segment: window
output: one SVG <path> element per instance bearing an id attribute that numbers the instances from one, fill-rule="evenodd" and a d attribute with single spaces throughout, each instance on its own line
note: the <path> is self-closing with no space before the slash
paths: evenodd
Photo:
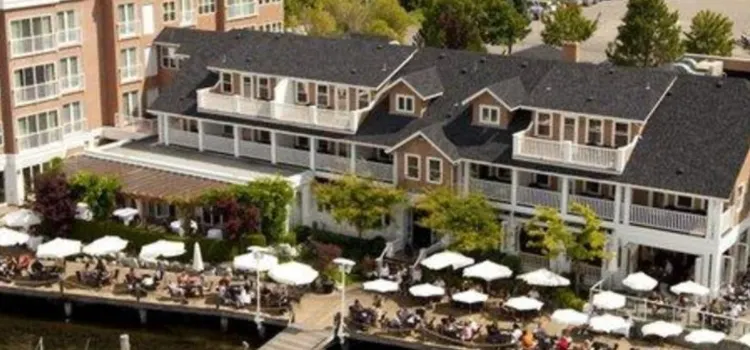
<path id="1" fill-rule="evenodd" d="M 494 167 L 493 174 L 495 178 L 505 180 L 510 180 L 511 178 L 511 169 L 496 167 Z"/>
<path id="2" fill-rule="evenodd" d="M 395 111 L 403 113 L 414 113 L 414 99 L 412 96 L 402 95 L 396 95 L 396 106 Z"/>
<path id="3" fill-rule="evenodd" d="M 602 120 L 590 119 L 588 121 L 588 144 L 600 145 L 603 143 L 602 126 Z"/>
<path id="4" fill-rule="evenodd" d="M 567 141 L 576 142 L 577 136 L 577 121 L 575 117 L 565 117 L 564 119 L 563 140 Z"/>
<path id="5" fill-rule="evenodd" d="M 61 112 L 61 116 L 64 134 L 68 134 L 70 133 L 84 131 L 85 127 L 85 123 L 83 115 L 82 107 L 80 101 L 69 103 L 62 106 Z"/>
<path id="6" fill-rule="evenodd" d="M 221 91 L 224 93 L 232 93 L 233 89 L 232 78 L 232 74 L 228 73 L 221 73 Z"/>
<path id="7" fill-rule="evenodd" d="M 63 92 L 68 91 L 80 90 L 83 86 L 83 80 L 80 71 L 80 66 L 78 57 L 68 57 L 60 60 L 59 67 L 59 74 L 60 88 Z"/>
<path id="8" fill-rule="evenodd" d="M 435 184 L 442 184 L 442 160 L 438 158 L 429 157 L 427 158 L 428 172 L 428 177 L 427 182 Z"/>
<path id="9" fill-rule="evenodd" d="M 534 174 L 534 183 L 539 186 L 548 188 L 551 187 L 551 180 L 549 176 L 548 175 L 540 174 Z"/>
<path id="10" fill-rule="evenodd" d="M 693 204 L 692 197 L 685 196 L 681 196 L 677 195 L 676 200 L 675 206 L 679 208 L 692 209 Z"/>
<path id="11" fill-rule="evenodd" d="M 137 52 L 135 47 L 129 47 L 131 48 L 120 49 L 120 76 L 121 80 L 126 81 L 130 81 L 138 79 L 140 74 L 140 65 L 139 67 Z"/>
<path id="12" fill-rule="evenodd" d="M 227 0 L 227 15 L 228 19 L 232 19 L 246 17 L 250 16 L 255 14 L 255 2 L 252 0 Z"/>
<path id="13" fill-rule="evenodd" d="M 296 88 L 296 102 L 300 104 L 306 104 L 309 102 L 308 99 L 308 94 L 307 92 L 308 84 L 304 82 L 298 82 L 295 84 Z"/>
<path id="14" fill-rule="evenodd" d="M 628 144 L 629 140 L 629 123 L 615 123 L 615 128 L 614 137 L 615 147 L 620 147 Z"/>
<path id="15" fill-rule="evenodd" d="M 50 50 L 55 48 L 54 32 L 51 16 L 44 16 L 11 21 L 10 30 L 11 51 L 13 56 L 17 56 Z"/>
<path id="16" fill-rule="evenodd" d="M 298 136 L 299 137 L 295 137 L 295 148 L 306 150 L 310 150 L 310 140 L 308 137 L 304 137 Z"/>
<path id="17" fill-rule="evenodd" d="M 259 130 L 255 129 L 254 131 L 253 129 L 253 137 L 254 141 L 259 143 L 270 144 L 271 142 L 270 136 L 270 132 L 265 130 Z"/>
<path id="18" fill-rule="evenodd" d="M 480 105 L 480 122 L 484 124 L 491 124 L 495 125 L 499 124 L 500 118 L 500 112 L 499 108 L 492 106 L 484 105 Z"/>
<path id="19" fill-rule="evenodd" d="M 175 57 L 174 53 L 175 49 L 173 47 L 165 46 L 158 46 L 159 61 L 160 67 L 168 69 L 179 69 L 179 60 Z"/>
<path id="20" fill-rule="evenodd" d="M 151 201 L 147 203 L 148 213 L 149 216 L 155 218 L 162 218 L 170 216 L 170 207 L 168 203 L 162 202 L 155 202 Z"/>
<path id="21" fill-rule="evenodd" d="M 584 192 L 588 194 L 592 194 L 599 195 L 601 194 L 601 188 L 600 184 L 596 182 L 586 181 L 584 183 Z"/>
<path id="22" fill-rule="evenodd" d="M 176 20 L 176 5 L 174 1 L 167 1 L 163 3 L 162 2 L 163 20 L 165 22 L 171 22 Z"/>
<path id="23" fill-rule="evenodd" d="M 14 98 L 16 104 L 41 100 L 53 97 L 58 94 L 58 86 L 55 74 L 55 64 L 48 64 L 24 68 L 14 71 Z"/>
<path id="24" fill-rule="evenodd" d="M 542 137 L 546 137 L 548 138 L 552 136 L 551 117 L 551 115 L 547 113 L 539 113 L 535 124 L 536 126 L 536 135 Z"/>
<path id="25" fill-rule="evenodd" d="M 358 89 L 357 93 L 358 99 L 357 98 L 358 104 L 358 109 L 363 109 L 368 107 L 370 102 L 370 95 L 368 91 L 363 89 Z"/>
<path id="26" fill-rule="evenodd" d="M 121 38 L 126 37 L 132 36 L 136 35 L 137 23 L 136 17 L 135 4 L 131 3 L 126 4 L 122 4 L 118 5 L 117 9 L 118 33 Z"/>
<path id="27" fill-rule="evenodd" d="M 18 146 L 20 150 L 24 150 L 42 146 L 54 142 L 60 141 L 62 137 L 59 127 L 58 113 L 55 109 L 37 114 L 19 118 L 17 122 L 18 124 Z"/>
<path id="28" fill-rule="evenodd" d="M 177 129 L 183 131 L 185 131 L 193 133 L 197 133 L 198 131 L 198 121 L 193 119 L 186 119 L 182 118 L 176 119 L 176 118 L 172 120 L 175 120 L 177 123 Z"/>
<path id="29" fill-rule="evenodd" d="M 199 14 L 203 14 L 214 13 L 216 10 L 216 5 L 215 0 L 199 0 L 198 10 Z"/>
<path id="30" fill-rule="evenodd" d="M 405 178 L 412 180 L 420 180 L 421 166 L 421 159 L 419 156 L 411 154 L 405 154 Z"/>
<path id="31" fill-rule="evenodd" d="M 121 107 L 121 113 L 128 118 L 136 118 L 141 116 L 140 105 L 140 100 L 139 95 L 137 91 L 130 91 L 122 94 Z"/>
<path id="32" fill-rule="evenodd" d="M 271 100 L 270 80 L 269 78 L 265 78 L 261 77 L 259 78 L 258 79 L 258 98 L 264 100 Z"/>
<path id="33" fill-rule="evenodd" d="M 317 106 L 321 107 L 328 108 L 329 104 L 329 87 L 326 85 L 317 85 Z"/>
<path id="34" fill-rule="evenodd" d="M 59 45 L 64 45 L 78 43 L 81 39 L 81 31 L 77 13 L 73 10 L 67 10 L 69 11 L 57 12 L 57 31 L 58 35 L 57 39 Z"/>
<path id="35" fill-rule="evenodd" d="M 250 98 L 252 98 L 252 91 L 253 93 L 252 86 L 252 77 L 248 76 L 243 76 L 242 79 L 242 93 L 243 97 Z"/>

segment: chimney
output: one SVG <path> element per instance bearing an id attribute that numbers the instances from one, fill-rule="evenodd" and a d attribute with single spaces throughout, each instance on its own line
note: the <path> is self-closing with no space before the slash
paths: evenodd
<path id="1" fill-rule="evenodd" d="M 579 62 L 579 54 L 580 50 L 578 42 L 566 42 L 562 44 L 562 53 L 561 53 L 563 61 L 572 62 Z"/>

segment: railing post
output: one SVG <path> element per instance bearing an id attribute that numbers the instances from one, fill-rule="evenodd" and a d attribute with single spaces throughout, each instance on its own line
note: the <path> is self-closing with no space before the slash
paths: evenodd
<path id="1" fill-rule="evenodd" d="M 513 155 L 521 155 L 522 153 L 522 149 L 521 144 L 522 144 L 519 133 L 514 133 L 513 136 Z"/>
<path id="2" fill-rule="evenodd" d="M 570 179 L 564 175 L 560 177 L 561 186 L 561 190 L 560 213 L 564 215 L 568 213 L 568 203 L 569 189 L 569 185 Z"/>
<path id="3" fill-rule="evenodd" d="M 277 138 L 277 133 L 273 131 L 269 131 L 270 135 L 271 147 L 271 163 L 276 165 L 277 161 L 277 149 L 278 145 Z"/>
<path id="4" fill-rule="evenodd" d="M 198 120 L 198 148 L 200 152 L 204 151 L 204 124 L 203 120 Z"/>
<path id="5" fill-rule="evenodd" d="M 511 207 L 515 208 L 517 206 L 517 202 L 518 180 L 518 170 L 514 168 L 511 172 L 511 186 L 510 197 Z"/>
<path id="6" fill-rule="evenodd" d="M 619 172 L 623 172 L 625 165 L 625 152 L 623 148 L 618 148 L 620 149 L 616 149 L 616 155 L 615 170 Z"/>
<path id="7" fill-rule="evenodd" d="M 625 186 L 621 189 L 624 191 L 624 202 L 622 208 L 623 211 L 622 222 L 625 226 L 630 224 L 630 219 L 632 199 L 632 188 L 629 186 Z"/>
<path id="8" fill-rule="evenodd" d="M 234 156 L 236 157 L 240 157 L 240 130 L 239 126 L 235 124 L 233 127 L 233 136 L 234 136 L 233 140 Z"/>
<path id="9" fill-rule="evenodd" d="M 562 144 L 563 148 L 563 154 L 564 162 L 568 163 L 572 162 L 572 150 L 573 144 L 571 141 L 567 140 L 565 142 L 564 140 Z"/>
<path id="10" fill-rule="evenodd" d="M 356 144 L 352 143 L 351 145 L 350 143 L 350 151 L 351 155 L 350 156 L 350 164 L 349 169 L 352 174 L 356 174 L 356 166 L 357 148 Z"/>
<path id="11" fill-rule="evenodd" d="M 470 169 L 471 165 L 469 161 L 464 161 L 463 166 L 464 164 L 463 179 L 462 177 L 463 183 L 463 192 L 468 195 L 470 191 L 470 187 L 471 173 Z"/>
<path id="12" fill-rule="evenodd" d="M 309 168 L 313 170 L 315 170 L 315 156 L 317 145 L 317 138 L 311 137 L 310 136 L 309 146 L 310 144 L 309 155 L 310 153 L 309 160 Z"/>
<path id="13" fill-rule="evenodd" d="M 318 110 L 316 105 L 311 105 L 308 110 L 311 124 L 316 125 L 318 125 Z"/>
<path id="14" fill-rule="evenodd" d="M 622 208 L 622 186 L 618 184 L 619 185 L 615 185 L 615 193 L 613 213 L 613 222 L 615 223 L 619 223 L 621 219 L 621 214 L 620 212 Z"/>

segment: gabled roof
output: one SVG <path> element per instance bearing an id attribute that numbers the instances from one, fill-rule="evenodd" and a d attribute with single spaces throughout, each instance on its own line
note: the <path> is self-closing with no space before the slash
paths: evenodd
<path id="1" fill-rule="evenodd" d="M 444 89 L 438 73 L 436 67 L 431 67 L 420 71 L 416 71 L 401 77 L 395 81 L 397 82 L 402 81 L 418 94 L 421 99 L 426 100 L 436 97 L 442 94 Z"/>
<path id="2" fill-rule="evenodd" d="M 527 97 L 527 92 L 519 77 L 513 77 L 490 85 L 484 88 L 462 101 L 462 105 L 468 103 L 483 93 L 488 93 L 505 106 L 505 108 L 512 111 L 519 107 Z"/>
<path id="3" fill-rule="evenodd" d="M 550 45 L 542 44 L 532 46 L 525 49 L 519 50 L 512 53 L 512 56 L 523 58 L 540 60 L 562 61 L 562 49 Z"/>

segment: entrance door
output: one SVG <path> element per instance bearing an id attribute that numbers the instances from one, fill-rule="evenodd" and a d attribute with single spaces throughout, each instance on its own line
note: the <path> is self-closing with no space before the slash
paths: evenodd
<path id="1" fill-rule="evenodd" d="M 412 210 L 412 240 L 411 242 L 415 252 L 422 248 L 426 248 L 433 244 L 433 231 L 420 225 L 419 222 L 426 214 L 423 212 L 415 210 Z"/>

